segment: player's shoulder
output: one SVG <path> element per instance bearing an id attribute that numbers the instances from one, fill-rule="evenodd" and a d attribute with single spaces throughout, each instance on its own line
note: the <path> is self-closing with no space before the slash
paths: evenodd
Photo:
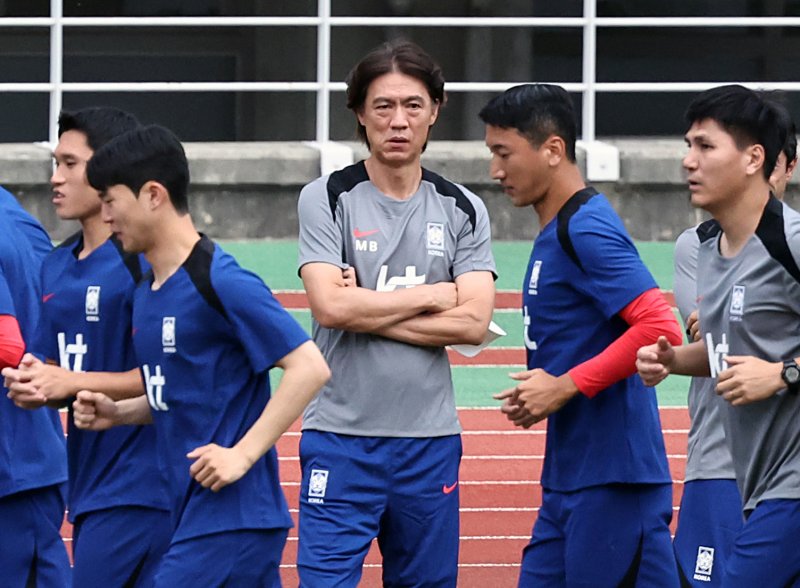
<path id="1" fill-rule="evenodd" d="M 486 215 L 486 207 L 482 200 L 475 194 L 465 187 L 423 167 L 422 172 L 422 181 L 428 183 L 433 187 L 434 193 L 440 197 L 449 200 L 456 210 L 465 215 L 473 227 L 477 224 L 477 217 Z"/>

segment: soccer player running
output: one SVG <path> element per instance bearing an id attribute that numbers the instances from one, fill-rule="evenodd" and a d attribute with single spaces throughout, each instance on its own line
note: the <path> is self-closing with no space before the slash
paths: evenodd
<path id="1" fill-rule="evenodd" d="M 383 557 L 383 582 L 390 586 L 456 586 L 459 537 L 458 472 L 462 447 L 446 344 L 478 344 L 484 339 L 493 309 L 495 267 L 491 251 L 489 219 L 482 201 L 471 192 L 421 167 L 420 159 L 445 98 L 443 73 L 426 52 L 410 42 L 386 43 L 368 54 L 353 68 L 347 79 L 347 105 L 356 115 L 359 133 L 371 152 L 368 159 L 313 181 L 302 190 L 299 201 L 300 239 L 299 266 L 314 319 L 313 336 L 331 366 L 333 377 L 305 412 L 300 451 L 302 469 L 298 567 L 302 587 L 357 586 L 371 541 L 376 537 Z"/>
<path id="2" fill-rule="evenodd" d="M 85 168 L 94 151 L 121 134 L 140 125 L 133 115 L 115 108 L 101 107 L 61 113 L 59 120 L 59 140 L 53 154 L 55 165 L 51 181 L 54 207 L 61 220 L 78 220 L 81 228 L 47 256 L 42 267 L 42 314 L 37 334 L 19 369 L 4 369 L 11 396 L 19 406 L 35 409 L 46 403 L 51 405 L 66 404 L 82 389 L 100 390 L 115 398 L 144 395 L 144 389 L 134 356 L 131 334 L 131 308 L 134 289 L 142 275 L 142 263 L 136 254 L 126 254 L 102 217 L 99 193 L 89 185 Z M 153 427 L 125 427 L 103 432 L 84 431 L 70 424 L 67 442 L 69 470 L 69 519 L 73 524 L 74 586 L 149 586 L 157 566 L 169 542 L 171 531 L 165 482 L 153 457 L 156 441 Z"/>
<path id="3" fill-rule="evenodd" d="M 713 393 L 717 383 L 713 378 L 695 377 L 690 384 L 688 402 L 691 423 L 689 433 L 685 479 L 676 534 L 673 542 L 683 584 L 698 586 L 721 586 L 725 563 L 733 545 L 733 541 L 743 523 L 741 497 L 736 483 L 733 462 L 725 435 L 720 405 L 723 401 Z M 676 241 L 674 257 L 674 290 L 676 303 L 685 322 L 690 340 L 698 340 L 700 336 L 697 308 L 697 260 L 700 241 L 697 226 L 683 232 Z M 795 130 L 789 114 L 782 106 L 775 105 L 787 122 L 789 132 L 770 178 L 769 183 L 776 198 L 783 200 L 786 184 L 791 178 L 797 162 Z"/>
<path id="4" fill-rule="evenodd" d="M 153 421 L 157 436 L 157 459 L 168 480 L 174 533 L 154 579 L 155 586 L 280 586 L 279 565 L 291 519 L 279 482 L 275 441 L 297 418 L 330 373 L 321 355 L 297 322 L 279 305 L 263 282 L 195 229 L 188 211 L 189 171 L 185 153 L 178 139 L 164 127 L 148 126 L 117 137 L 95 153 L 88 166 L 89 183 L 102 193 L 103 217 L 127 253 L 143 252 L 152 268 L 134 292 L 132 329 L 135 353 L 145 381 L 146 395 L 114 402 L 102 393 L 79 391 L 73 415 L 78 426 L 92 430 Z M 275 393 L 270 398 L 269 371 L 275 365 L 285 370 Z"/>
<path id="5" fill-rule="evenodd" d="M 65 588 L 71 585 L 69 560 L 60 532 L 64 515 L 67 474 L 66 453 L 62 428 L 58 412 L 49 408 L 33 412 L 14 406 L 4 385 L 0 401 L 0 567 L 4 580 L 15 586 L 41 586 Z M 0 328 L 0 367 L 17 366 L 34 334 L 39 320 L 41 290 L 40 283 L 40 269 L 43 257 L 52 247 L 46 232 L 37 221 L 26 212 L 9 192 L 0 189 Z"/>
<path id="6" fill-rule="evenodd" d="M 490 175 L 500 182 L 514 207 L 532 206 L 539 218 L 540 232 L 536 238 L 523 285 L 524 336 L 529 370 L 512 375 L 516 385 L 495 395 L 511 422 L 526 428 L 547 417 L 547 441 L 542 475 L 543 499 L 529 545 L 523 551 L 519 586 L 666 587 L 679 585 L 669 528 L 672 512 L 672 489 L 654 389 L 644 387 L 635 369 L 636 349 L 663 334 L 675 343 L 681 341 L 680 327 L 607 198 L 585 184 L 575 160 L 576 120 L 572 102 L 564 88 L 543 83 L 515 86 L 490 101 L 479 113 L 486 126 L 486 143 L 492 154 Z"/>
<path id="7" fill-rule="evenodd" d="M 639 350 L 637 363 L 642 378 L 653 385 L 671 373 L 713 377 L 717 392 L 726 401 L 719 406 L 746 519 L 735 539 L 724 572 L 722 586 L 788 586 L 800 578 L 800 555 L 793 545 L 800 532 L 800 439 L 798 430 L 800 373 L 794 361 L 800 354 L 800 269 L 800 215 L 770 194 L 769 179 L 787 136 L 788 128 L 780 112 L 760 95 L 741 86 L 723 86 L 703 92 L 690 104 L 686 115 L 688 152 L 682 163 L 687 172 L 692 203 L 710 213 L 714 218 L 698 227 L 699 246 L 697 268 L 701 338 L 696 342 L 675 348 L 663 339 Z"/>

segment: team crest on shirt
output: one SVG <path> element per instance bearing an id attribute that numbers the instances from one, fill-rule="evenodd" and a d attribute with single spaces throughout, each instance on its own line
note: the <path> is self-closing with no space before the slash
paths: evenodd
<path id="1" fill-rule="evenodd" d="M 176 321 L 175 317 L 163 317 L 162 324 L 162 344 L 164 353 L 172 353 L 176 352 Z"/>
<path id="2" fill-rule="evenodd" d="M 100 286 L 88 286 L 87 288 L 85 300 L 85 309 L 86 321 L 92 322 L 96 322 L 100 320 L 99 313 L 100 315 Z"/>
<path id="3" fill-rule="evenodd" d="M 736 284 L 733 287 L 731 294 L 731 301 L 729 311 L 729 321 L 741 321 L 744 313 L 745 295 L 745 286 Z"/>
<path id="4" fill-rule="evenodd" d="M 705 582 L 710 582 L 713 568 L 715 550 L 711 547 L 699 546 L 693 579 Z"/>
<path id="5" fill-rule="evenodd" d="M 528 285 L 528 295 L 538 295 L 538 282 L 540 274 L 542 264 L 542 260 L 536 260 L 533 265 L 531 270 L 531 274 Z"/>
<path id="6" fill-rule="evenodd" d="M 428 222 L 426 231 L 427 239 L 427 249 L 428 255 L 432 255 L 442 257 L 444 256 L 445 242 L 445 237 L 444 224 L 437 222 Z"/>
<path id="7" fill-rule="evenodd" d="M 323 504 L 327 488 L 327 484 L 329 472 L 328 470 L 312 469 L 309 481 L 308 502 L 311 503 Z"/>

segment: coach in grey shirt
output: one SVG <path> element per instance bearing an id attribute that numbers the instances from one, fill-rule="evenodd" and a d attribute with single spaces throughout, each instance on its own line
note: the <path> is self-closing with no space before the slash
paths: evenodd
<path id="1" fill-rule="evenodd" d="M 359 132 L 370 150 L 370 158 L 312 182 L 301 191 L 298 207 L 300 226 L 300 270 L 314 318 L 313 337 L 331 366 L 332 378 L 305 413 L 300 451 L 303 473 L 300 501 L 298 569 L 302 586 L 356 586 L 371 541 L 377 536 L 383 557 L 383 579 L 387 585 L 456 586 L 459 532 L 458 470 L 461 452 L 460 429 L 445 345 L 483 341 L 493 309 L 495 267 L 491 251 L 489 222 L 483 202 L 469 191 L 421 167 L 420 158 L 445 97 L 442 72 L 426 53 L 411 43 L 389 43 L 368 54 L 348 75 L 348 106 L 356 114 Z"/>

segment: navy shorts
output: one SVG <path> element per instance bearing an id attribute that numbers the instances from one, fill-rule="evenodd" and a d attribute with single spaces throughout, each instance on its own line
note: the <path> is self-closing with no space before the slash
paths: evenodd
<path id="1" fill-rule="evenodd" d="M 572 492 L 543 491 L 543 503 L 533 529 L 531 541 L 524 549 L 519 584 L 520 588 L 564 587 L 571 588 L 613 588 L 629 586 L 639 588 L 677 588 L 679 584 L 669 525 L 672 515 L 671 484 L 616 484 L 588 488 Z"/>
<path id="2" fill-rule="evenodd" d="M 742 528 L 743 520 L 741 497 L 735 479 L 718 479 L 714 480 L 694 480 L 685 482 L 676 533 L 673 543 L 680 570 L 682 584 L 687 586 L 706 587 L 722 586 L 723 574 L 736 537 Z"/>
<path id="3" fill-rule="evenodd" d="M 279 567 L 288 532 L 286 528 L 270 530 L 237 530 L 207 535 L 171 544 L 163 558 L 156 575 L 154 585 L 158 588 L 196 587 L 255 588 L 281 588 Z"/>
<path id="4" fill-rule="evenodd" d="M 800 534 L 800 499 L 775 499 L 760 502 L 750 514 L 735 540 L 731 554 L 728 559 L 722 586 L 728 587 L 751 586 L 761 588 L 800 586 L 800 550 L 797 545 Z"/>
<path id="5" fill-rule="evenodd" d="M 0 568 L 3 580 L 18 579 L 18 586 L 45 586 L 49 588 L 63 588 L 71 585 L 70 562 L 60 532 L 65 510 L 64 493 L 65 485 L 55 485 L 21 492 L 0 498 Z"/>
<path id="6" fill-rule="evenodd" d="M 301 586 L 316 588 L 357 586 L 365 557 L 373 539 L 377 537 L 383 560 L 383 581 L 385 586 L 426 586 L 449 587 L 457 585 L 459 530 L 459 501 L 458 472 L 462 449 L 460 435 L 431 438 L 398 438 L 353 436 L 305 430 L 300 441 L 302 476 L 299 525 L 298 566 Z"/>
<path id="7" fill-rule="evenodd" d="M 171 517 L 168 511 L 144 507 L 124 506 L 89 512 L 81 515 L 75 521 L 73 532 L 73 549 L 74 557 L 73 580 L 74 586 L 121 586 L 141 588 L 148 588 L 152 586 L 154 574 L 170 542 L 172 531 Z"/>

